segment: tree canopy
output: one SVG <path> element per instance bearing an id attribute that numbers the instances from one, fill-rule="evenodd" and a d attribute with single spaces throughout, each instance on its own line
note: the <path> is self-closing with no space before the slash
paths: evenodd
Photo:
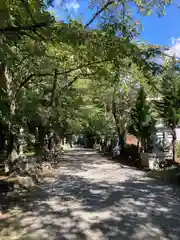
<path id="1" fill-rule="evenodd" d="M 1 133 L 7 141 L 8 149 L 12 150 L 15 146 L 16 138 L 18 138 L 20 129 L 23 128 L 27 134 L 32 134 L 40 143 L 39 147 L 43 146 L 46 133 L 51 129 L 62 138 L 68 135 L 83 133 L 96 137 L 113 134 L 122 135 L 130 122 L 130 113 L 135 101 L 139 86 L 143 85 L 145 89 L 156 89 L 156 78 L 162 75 L 165 66 L 154 61 L 154 57 L 160 57 L 163 50 L 159 47 L 133 41 L 140 31 L 140 23 L 135 19 L 132 10 L 132 2 L 138 10 L 145 15 L 156 13 L 163 15 L 166 6 L 171 3 L 168 1 L 89 1 L 89 6 L 96 7 L 96 11 L 92 17 L 86 24 L 70 19 L 66 22 L 57 21 L 48 11 L 48 6 L 53 5 L 53 1 L 33 0 L 29 1 L 19 0 L 15 2 L 2 0 L 0 4 L 1 15 L 0 40 L 1 47 L 0 54 L 1 67 L 0 72 L 1 101 L 0 114 L 0 123 L 6 131 Z M 92 24 L 97 18 L 99 26 L 92 28 Z"/>

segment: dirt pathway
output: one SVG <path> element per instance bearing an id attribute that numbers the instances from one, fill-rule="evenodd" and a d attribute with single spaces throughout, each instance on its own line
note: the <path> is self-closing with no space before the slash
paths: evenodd
<path id="1" fill-rule="evenodd" d="M 6 221 L 1 219 L 0 226 L 4 228 L 0 233 L 0 240 L 7 240 L 11 239 L 26 240 L 62 240 L 87 240 L 102 240 L 106 239 L 119 240 L 136 240 L 151 240 L 155 239 L 160 240 L 171 239 L 173 240 L 180 239 L 180 191 L 174 190 L 171 186 L 164 185 L 160 182 L 146 177 L 144 172 L 121 166 L 117 163 L 113 163 L 100 156 L 93 151 L 77 150 L 73 150 L 66 154 L 60 165 L 58 177 L 53 180 L 49 180 L 41 186 L 41 190 L 32 194 L 27 198 L 23 198 L 21 203 L 16 202 L 16 206 L 12 211 L 12 216 Z"/>

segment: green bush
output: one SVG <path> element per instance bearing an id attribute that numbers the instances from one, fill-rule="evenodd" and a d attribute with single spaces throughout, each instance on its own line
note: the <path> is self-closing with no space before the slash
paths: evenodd
<path id="1" fill-rule="evenodd" d="M 179 159 L 180 157 L 180 142 L 177 142 L 176 145 L 176 155 Z"/>

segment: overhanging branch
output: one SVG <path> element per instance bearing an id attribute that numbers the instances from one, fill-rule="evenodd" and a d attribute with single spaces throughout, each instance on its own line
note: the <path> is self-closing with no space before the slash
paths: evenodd
<path id="1" fill-rule="evenodd" d="M 69 87 L 73 85 L 78 78 L 79 77 L 74 77 L 70 82 L 63 87 L 61 88 L 61 92 L 62 91 Z"/>
<path id="2" fill-rule="evenodd" d="M 42 77 L 49 76 L 53 76 L 53 74 L 51 73 L 41 73 L 37 74 L 30 74 L 19 86 L 16 91 L 16 95 L 18 91 L 19 92 L 21 88 L 25 86 L 33 77 Z"/>
<path id="3" fill-rule="evenodd" d="M 67 74 L 69 73 L 80 69 L 86 67 L 98 64 L 105 62 L 111 61 L 113 60 L 106 59 L 105 60 L 97 61 L 84 64 L 78 66 L 74 68 L 72 68 L 66 71 L 60 72 L 59 71 L 58 75 Z"/>
<path id="4" fill-rule="evenodd" d="M 21 0 L 22 3 L 27 13 L 28 13 L 34 24 L 36 24 L 36 22 L 31 12 L 28 1 L 24 0 Z"/>
<path id="5" fill-rule="evenodd" d="M 93 62 L 87 64 L 83 64 L 78 66 L 65 71 L 60 72 L 58 73 L 57 71 L 57 75 L 62 75 L 67 74 L 71 72 L 75 71 L 84 67 L 93 66 L 91 65 L 99 64 L 105 62 L 112 61 L 108 59 L 104 59 L 106 60 Z M 33 73 L 31 74 L 21 83 L 20 84 L 16 91 L 16 93 L 20 91 L 19 90 L 23 87 L 34 77 L 38 77 L 53 76 L 53 74 L 51 73 L 43 73 L 35 74 Z"/>
<path id="6" fill-rule="evenodd" d="M 68 88 L 69 87 L 70 87 L 76 82 L 79 77 L 80 79 L 80 76 L 77 76 L 75 77 L 67 84 L 62 88 L 61 87 L 61 91 L 62 91 Z M 86 74 L 81 77 L 85 78 L 89 76 L 91 76 L 97 73 L 96 71 L 88 74 Z"/>
<path id="7" fill-rule="evenodd" d="M 44 27 L 48 26 L 51 22 L 40 22 L 42 23 L 38 23 L 31 25 L 22 26 L 18 26 L 16 27 L 12 26 L 1 28 L 0 29 L 0 33 L 13 32 L 29 31 L 33 31 L 38 29 Z"/>
<path id="8" fill-rule="evenodd" d="M 112 0 L 110 0 L 100 8 L 93 16 L 88 22 L 85 26 L 86 29 L 87 27 L 88 29 L 89 25 L 91 25 L 98 16 L 111 5 L 115 2 Z"/>
<path id="9" fill-rule="evenodd" d="M 27 55 L 20 60 L 15 66 L 15 68 L 19 67 L 25 60 L 31 56 L 31 54 L 29 54 Z"/>
<path id="10" fill-rule="evenodd" d="M 23 4 L 24 8 L 29 15 L 33 23 L 33 24 L 37 24 L 37 23 L 34 18 L 31 12 L 30 7 L 28 1 L 24 0 L 21 0 L 22 4 Z M 36 29 L 33 30 L 34 32 L 40 39 L 45 40 L 45 38 L 39 34 L 36 30 Z"/>

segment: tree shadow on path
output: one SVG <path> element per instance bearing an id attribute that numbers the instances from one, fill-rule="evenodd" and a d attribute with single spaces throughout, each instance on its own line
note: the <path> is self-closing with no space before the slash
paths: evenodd
<path id="1" fill-rule="evenodd" d="M 180 194 L 178 189 L 174 189 L 173 186 L 167 185 L 158 180 L 153 180 L 144 176 L 135 170 L 119 168 L 115 171 L 117 165 L 110 169 L 113 164 L 103 159 L 97 159 L 97 155 L 93 155 L 87 156 L 85 161 L 84 157 L 67 156 L 74 159 L 72 159 L 61 165 L 63 170 L 55 181 L 48 181 L 28 195 L 23 197 L 21 202 L 17 201 L 15 205 L 18 211 L 0 225 L 1 228 L 5 226 L 9 231 L 4 239 L 11 239 L 9 234 L 15 232 L 20 237 L 15 239 L 48 239 L 52 240 L 57 239 L 67 240 L 72 239 L 83 240 L 98 239 L 126 240 L 135 239 L 141 240 L 148 239 L 174 239 L 172 240 L 180 239 Z M 88 166 L 88 170 L 84 170 L 83 165 Z M 99 169 L 96 165 L 99 164 Z"/>

